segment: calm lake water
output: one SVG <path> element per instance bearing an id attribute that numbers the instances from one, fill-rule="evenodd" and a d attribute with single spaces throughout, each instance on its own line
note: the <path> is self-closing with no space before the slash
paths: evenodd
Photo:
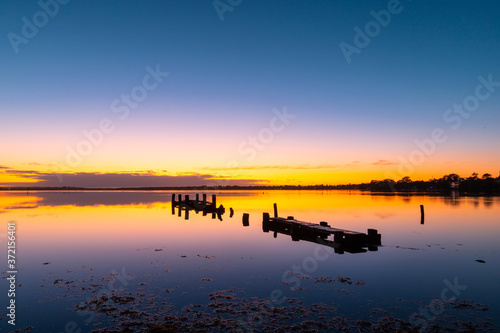
<path id="1" fill-rule="evenodd" d="M 354 191 L 249 191 L 217 193 L 217 203 L 227 208 L 222 220 L 191 211 L 189 219 L 172 213 L 171 192 L 42 192 L 18 193 L 0 192 L 1 244 L 6 254 L 8 222 L 16 221 L 16 326 L 9 325 L 7 314 L 9 282 L 2 280 L 1 332 L 32 327 L 32 332 L 104 332 L 115 330 L 170 332 L 191 330 L 226 331 L 308 330 L 329 331 L 421 330 L 496 331 L 500 330 L 500 258 L 500 197 L 477 197 L 410 195 L 376 195 Z M 307 241 L 293 241 L 289 235 L 262 232 L 262 212 L 273 212 L 273 203 L 277 203 L 280 216 L 294 216 L 297 220 L 315 222 L 326 221 L 333 227 L 365 232 L 369 228 L 377 229 L 382 236 L 382 245 L 375 251 L 338 254 L 328 247 Z M 3 255 L 2 277 L 7 278 L 7 257 Z M 425 223 L 421 225 L 419 205 L 425 205 Z M 243 213 L 250 214 L 249 227 L 242 224 Z M 229 208 L 234 208 L 234 216 L 230 217 Z"/>

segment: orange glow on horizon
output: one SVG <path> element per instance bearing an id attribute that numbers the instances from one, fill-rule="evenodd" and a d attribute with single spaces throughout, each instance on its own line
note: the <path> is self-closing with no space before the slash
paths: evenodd
<path id="1" fill-rule="evenodd" d="M 58 174 L 91 173 L 104 174 L 109 173 L 166 176 L 207 175 L 207 181 L 198 185 L 223 186 L 228 183 L 225 179 L 234 181 L 243 180 L 255 180 L 255 185 L 336 185 L 368 183 L 373 180 L 392 179 L 396 181 L 406 176 L 410 176 L 413 181 L 420 180 L 426 181 L 435 178 L 440 178 L 447 174 L 456 173 L 463 177 L 468 177 L 474 172 L 478 172 L 479 176 L 485 173 L 490 173 L 496 178 L 496 174 L 493 167 L 489 169 L 484 167 L 474 169 L 466 166 L 445 169 L 441 166 L 429 166 L 415 167 L 413 172 L 402 173 L 405 169 L 395 164 L 391 165 L 374 165 L 361 163 L 350 167 L 342 167 L 334 168 L 297 165 L 285 166 L 260 166 L 224 168 L 211 168 L 207 167 L 195 169 L 190 167 L 137 169 L 124 167 L 114 168 L 110 165 L 102 168 L 80 167 L 73 170 L 59 166 L 58 167 L 43 165 L 30 165 L 22 164 L 13 166 L 6 170 L 0 169 L 0 183 L 4 186 L 43 186 L 36 177 L 35 173 L 28 178 L 12 171 L 19 170 L 30 170 L 44 174 Z M 9 185 L 14 182 L 17 185 Z M 5 172 L 10 169 L 11 173 Z M 80 186 L 85 187 L 85 183 Z"/>

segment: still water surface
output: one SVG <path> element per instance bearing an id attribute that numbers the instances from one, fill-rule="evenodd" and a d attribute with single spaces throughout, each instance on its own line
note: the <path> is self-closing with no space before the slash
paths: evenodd
<path id="1" fill-rule="evenodd" d="M 66 192 L 0 193 L 1 236 L 3 251 L 7 252 L 7 223 L 15 220 L 17 241 L 16 326 L 9 325 L 6 309 L 1 311 L 1 332 L 33 326 L 33 332 L 88 332 L 108 327 L 147 330 L 146 324 L 161 326 L 167 316 L 176 316 L 165 329 L 173 331 L 181 321 L 192 323 L 192 316 L 197 316 L 217 327 L 245 331 L 262 330 L 278 323 L 272 322 L 272 307 L 283 309 L 281 325 L 294 325 L 308 319 L 322 321 L 335 319 L 341 328 L 356 331 L 390 317 L 395 328 L 403 322 L 416 324 L 425 330 L 437 325 L 464 329 L 466 321 L 497 331 L 500 327 L 500 258 L 500 198 L 414 195 L 375 195 L 354 191 L 245 191 L 217 193 L 217 202 L 227 209 L 221 220 L 190 211 L 189 220 L 172 213 L 171 192 Z M 277 203 L 280 216 L 293 216 L 298 220 L 314 222 L 326 221 L 333 227 L 365 232 L 369 228 L 377 229 L 382 236 L 382 244 L 377 251 L 338 254 L 321 245 L 305 241 L 294 242 L 289 235 L 262 232 L 262 212 L 272 213 L 273 203 Z M 8 283 L 2 279 L 2 309 L 7 306 Z M 250 226 L 243 226 L 242 213 L 250 214 Z M 425 206 L 425 223 L 421 225 L 419 205 Z M 220 317 L 214 325 L 213 318 L 201 316 L 197 311 Z M 2 276 L 7 277 L 7 263 L 2 263 Z M 234 217 L 229 217 L 229 207 L 234 209 Z"/>

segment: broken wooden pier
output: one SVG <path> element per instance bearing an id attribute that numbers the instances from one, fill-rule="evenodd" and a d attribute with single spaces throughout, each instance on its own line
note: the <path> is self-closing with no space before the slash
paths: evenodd
<path id="1" fill-rule="evenodd" d="M 326 222 L 320 222 L 320 224 L 296 220 L 292 215 L 286 218 L 278 217 L 277 207 L 274 203 L 274 217 L 270 217 L 270 213 L 263 213 L 263 232 L 273 231 L 276 238 L 277 233 L 290 235 L 293 241 L 304 240 L 317 243 L 335 248 L 337 253 L 349 252 L 354 253 L 367 252 L 362 248 L 366 247 L 371 251 L 376 251 L 378 245 L 381 245 L 381 236 L 376 229 L 368 229 L 366 233 L 336 228 L 332 227 Z"/>
<path id="2" fill-rule="evenodd" d="M 201 201 L 199 193 L 195 195 L 195 200 L 191 199 L 189 194 L 184 195 L 184 201 L 182 194 L 175 195 L 175 192 L 172 196 L 172 214 L 175 214 L 175 208 L 178 208 L 178 216 L 181 216 L 184 209 L 185 213 L 185 219 L 189 219 L 189 211 L 195 211 L 197 215 L 199 212 L 203 212 L 203 217 L 210 213 L 212 214 L 212 218 L 216 218 L 214 217 L 217 216 L 221 219 L 221 215 L 225 213 L 225 209 L 223 205 L 217 206 L 217 200 L 216 195 L 212 195 L 212 201 L 207 201 L 207 194 L 203 194 Z"/>

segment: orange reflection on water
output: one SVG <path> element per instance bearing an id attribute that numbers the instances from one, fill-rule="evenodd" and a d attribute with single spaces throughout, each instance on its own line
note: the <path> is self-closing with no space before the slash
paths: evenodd
<path id="1" fill-rule="evenodd" d="M 78 194 L 72 194 L 73 204 L 59 205 L 52 200 L 49 204 L 43 193 L 33 193 L 29 195 L 0 193 L 0 210 L 5 220 L 14 220 L 18 222 L 18 232 L 24 248 L 47 251 L 85 251 L 91 248 L 95 250 L 128 248 L 155 247 L 167 249 L 188 248 L 192 244 L 199 246 L 255 246 L 268 240 L 261 232 L 262 212 L 273 213 L 273 203 L 277 203 L 279 216 L 293 216 L 298 220 L 313 222 L 327 221 L 331 226 L 364 232 L 369 228 L 377 229 L 382 235 L 382 244 L 387 245 L 397 245 L 414 242 L 462 243 L 471 240 L 490 242 L 495 241 L 499 234 L 498 220 L 500 203 L 499 198 L 444 197 L 417 195 L 413 196 L 373 195 L 357 191 L 266 191 L 236 192 L 219 193 L 216 204 L 225 206 L 226 210 L 223 221 L 191 212 L 189 220 L 172 213 L 168 194 L 160 201 L 138 204 L 81 204 Z M 243 213 L 250 213 L 250 228 L 242 228 L 241 218 Z M 420 204 L 425 206 L 425 224 L 420 224 Z M 229 218 L 229 207 L 236 211 L 234 218 Z M 106 193 L 112 198 L 114 193 Z"/>

